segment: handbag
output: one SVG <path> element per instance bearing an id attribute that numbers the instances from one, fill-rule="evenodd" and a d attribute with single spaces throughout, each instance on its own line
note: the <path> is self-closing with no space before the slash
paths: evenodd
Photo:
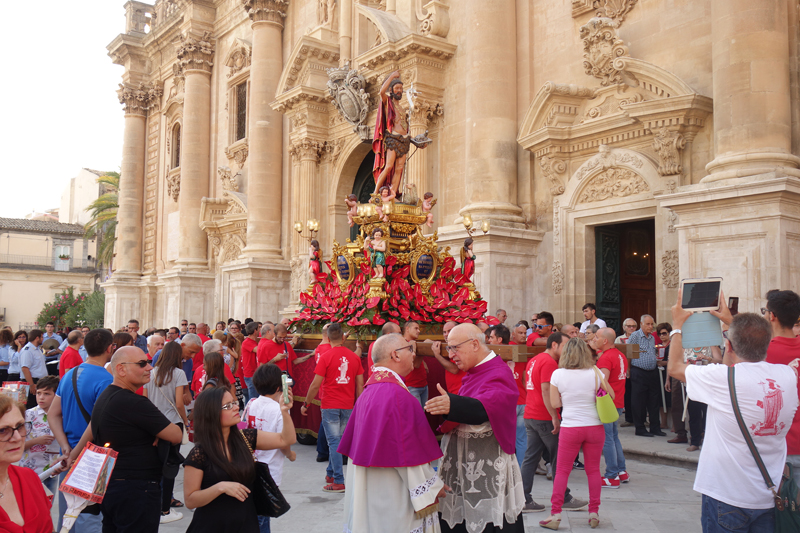
<path id="1" fill-rule="evenodd" d="M 800 492 L 793 476 L 793 465 L 789 463 L 785 464 L 780 484 L 777 490 L 768 472 L 748 430 L 741 414 L 735 389 L 735 367 L 731 366 L 728 370 L 728 382 L 730 395 L 734 413 L 739 427 L 763 478 L 768 488 L 772 492 L 775 503 L 775 519 L 776 533 L 786 533 L 800 531 Z"/>
<path id="2" fill-rule="evenodd" d="M 253 456 L 256 476 L 253 489 L 251 493 L 254 501 L 258 516 L 267 516 L 273 518 L 281 516 L 289 510 L 290 506 L 284 497 L 271 475 L 267 464 L 260 462 L 256 460 L 252 446 L 240 429 L 239 433 Z"/>
<path id="3" fill-rule="evenodd" d="M 613 400 L 607 391 L 608 385 L 605 378 L 596 366 L 594 367 L 596 386 L 596 408 L 601 422 L 605 424 L 616 422 L 619 418 L 619 414 Z"/>

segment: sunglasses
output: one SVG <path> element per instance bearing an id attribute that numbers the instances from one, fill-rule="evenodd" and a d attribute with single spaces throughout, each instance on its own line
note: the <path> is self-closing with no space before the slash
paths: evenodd
<path id="1" fill-rule="evenodd" d="M 0 430 L 0 441 L 5 442 L 10 440 L 15 430 L 19 433 L 20 437 L 25 438 L 32 429 L 32 422 L 25 422 L 21 423 L 15 427 L 5 427 Z"/>
<path id="2" fill-rule="evenodd" d="M 238 402 L 230 402 L 221 406 L 222 411 L 223 410 L 233 410 L 234 408 L 238 408 Z"/>
<path id="3" fill-rule="evenodd" d="M 762 307 L 761 309 L 760 307 L 761 314 L 765 317 L 768 312 L 772 313 L 771 312 L 768 308 Z"/>
<path id="4" fill-rule="evenodd" d="M 634 324 L 627 324 L 623 326 L 626 328 L 634 328 L 638 327 Z"/>
<path id="5" fill-rule="evenodd" d="M 665 336 L 669 334 L 669 332 L 665 331 L 661 331 L 663 332 L 659 332 L 660 337 L 661 336 Z"/>
<path id="6" fill-rule="evenodd" d="M 543 329 L 548 327 L 552 327 L 551 325 L 547 324 L 534 324 L 532 327 L 532 329 Z"/>
<path id="7" fill-rule="evenodd" d="M 120 364 L 132 364 L 137 365 L 141 368 L 145 368 L 149 363 L 149 361 L 147 360 L 139 360 L 141 361 L 131 362 L 123 362 Z"/>

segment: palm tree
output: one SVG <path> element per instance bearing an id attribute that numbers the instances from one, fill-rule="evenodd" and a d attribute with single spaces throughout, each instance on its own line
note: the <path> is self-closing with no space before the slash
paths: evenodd
<path id="1" fill-rule="evenodd" d="M 96 253 L 98 264 L 108 266 L 112 263 L 116 238 L 117 214 L 119 205 L 118 196 L 120 177 L 119 172 L 109 172 L 97 178 L 97 182 L 104 186 L 105 193 L 101 195 L 87 207 L 86 211 L 91 213 L 91 219 L 85 226 L 85 238 L 90 239 L 97 238 L 98 244 Z"/>

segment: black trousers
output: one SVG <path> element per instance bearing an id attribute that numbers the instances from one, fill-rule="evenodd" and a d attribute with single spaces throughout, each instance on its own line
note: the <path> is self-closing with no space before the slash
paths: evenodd
<path id="1" fill-rule="evenodd" d="M 633 410 L 633 422 L 637 432 L 646 431 L 645 424 L 646 418 L 649 414 L 650 424 L 650 432 L 660 432 L 660 423 L 659 412 L 661 405 L 661 385 L 657 369 L 645 370 L 635 366 L 631 366 L 631 403 Z"/>
<path id="2" fill-rule="evenodd" d="M 631 404 L 631 396 L 632 390 L 631 379 L 626 379 L 625 386 L 624 404 L 625 412 L 625 421 L 629 423 L 633 423 L 633 410 Z"/>

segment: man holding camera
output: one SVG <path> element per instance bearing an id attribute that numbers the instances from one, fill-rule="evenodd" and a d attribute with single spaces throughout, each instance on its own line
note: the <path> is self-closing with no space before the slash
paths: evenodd
<path id="1" fill-rule="evenodd" d="M 773 531 L 775 526 L 773 494 L 767 487 L 738 423 L 732 407 L 732 394 L 728 382 L 729 366 L 735 366 L 734 390 L 743 420 L 771 478 L 780 481 L 786 458 L 786 437 L 798 406 L 797 376 L 789 366 L 769 364 L 765 361 L 772 334 L 769 322 L 756 314 L 742 313 L 733 318 L 722 298 L 720 310 L 710 312 L 729 326 L 725 343 L 724 364 L 701 366 L 686 364 L 682 357 L 670 357 L 668 364 L 668 375 L 686 383 L 689 399 L 708 404 L 706 431 L 693 490 L 702 493 L 702 520 L 704 532 L 729 531 Z M 682 327 L 692 312 L 682 308 L 681 293 L 672 309 L 671 353 L 682 354 Z"/>

